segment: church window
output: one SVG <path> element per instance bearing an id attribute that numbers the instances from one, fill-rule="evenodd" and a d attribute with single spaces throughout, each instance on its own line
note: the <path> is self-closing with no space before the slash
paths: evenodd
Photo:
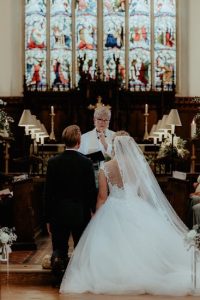
<path id="1" fill-rule="evenodd" d="M 140 91 L 165 89 L 170 91 L 176 82 L 176 0 L 48 0 L 25 0 L 25 82 L 27 87 L 34 90 L 36 87 L 42 90 L 67 90 L 78 85 L 81 76 L 85 76 L 86 79 L 95 80 L 100 70 L 103 81 L 117 80 L 122 87 Z"/>

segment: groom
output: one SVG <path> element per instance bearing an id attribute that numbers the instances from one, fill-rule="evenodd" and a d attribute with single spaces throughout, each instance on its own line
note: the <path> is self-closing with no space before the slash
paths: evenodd
<path id="1" fill-rule="evenodd" d="M 47 169 L 45 189 L 45 213 L 47 225 L 47 230 L 52 240 L 53 253 L 51 258 L 52 270 L 59 284 L 69 259 L 68 256 L 68 245 L 70 234 L 73 236 L 74 248 L 77 244 L 83 231 L 91 218 L 91 213 L 95 211 L 96 197 L 96 189 L 95 180 L 92 162 L 77 150 L 80 148 L 81 136 L 80 128 L 74 124 L 65 128 L 62 134 L 62 137 L 66 147 L 64 152 L 49 159 Z"/>

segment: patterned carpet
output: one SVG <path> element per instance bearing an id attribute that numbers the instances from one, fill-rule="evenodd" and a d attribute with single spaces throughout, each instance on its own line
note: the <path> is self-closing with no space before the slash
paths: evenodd
<path id="1" fill-rule="evenodd" d="M 50 254 L 51 254 L 51 241 L 49 237 L 42 237 L 37 240 L 37 250 L 21 250 L 13 251 L 10 253 L 10 257 L 9 259 L 11 264 L 37 264 L 35 265 L 41 264 L 43 259 L 45 255 Z"/>
<path id="2" fill-rule="evenodd" d="M 38 238 L 37 243 L 37 250 L 22 250 L 12 251 L 9 258 L 10 264 L 20 264 L 41 265 L 44 257 L 47 255 L 51 255 L 52 251 L 51 241 L 49 237 L 45 236 L 46 237 L 42 237 Z M 73 243 L 72 238 L 70 238 L 69 245 L 69 257 L 72 252 L 73 250 Z"/>

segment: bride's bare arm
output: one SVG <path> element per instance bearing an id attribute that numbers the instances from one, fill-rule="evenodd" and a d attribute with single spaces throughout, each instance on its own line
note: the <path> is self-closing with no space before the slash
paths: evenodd
<path id="1" fill-rule="evenodd" d="M 96 210 L 106 201 L 108 194 L 108 190 L 106 177 L 103 171 L 104 170 L 100 170 L 98 179 L 98 183 L 99 189 L 97 199 Z"/>

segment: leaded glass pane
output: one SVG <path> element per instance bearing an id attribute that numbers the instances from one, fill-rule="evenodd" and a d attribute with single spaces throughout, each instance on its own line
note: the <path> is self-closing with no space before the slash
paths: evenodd
<path id="1" fill-rule="evenodd" d="M 129 88 L 132 90 L 137 89 L 141 89 L 141 90 L 150 88 L 151 82 L 151 64 L 150 60 L 151 54 L 151 45 L 150 22 L 150 0 L 133 0 L 129 2 Z"/>
<path id="2" fill-rule="evenodd" d="M 163 85 L 165 89 L 171 89 L 174 82 L 175 84 L 176 64 L 176 0 L 154 0 L 154 17 L 155 23 L 154 28 L 155 28 L 154 32 L 155 38 L 154 43 L 155 41 L 154 48 L 154 58 L 155 74 L 154 72 L 156 86 Z"/>
<path id="3" fill-rule="evenodd" d="M 46 85 L 46 0 L 26 0 L 25 5 L 25 59 L 26 63 L 25 64 L 25 75 L 26 85 L 30 87 L 41 87 Z"/>
<path id="4" fill-rule="evenodd" d="M 50 56 L 50 83 L 54 90 L 65 90 L 69 88 L 71 84 L 71 78 L 72 56 L 72 23 L 71 4 L 71 0 L 51 0 L 50 11 L 50 47 L 51 51 Z"/>
<path id="5" fill-rule="evenodd" d="M 116 79 L 116 73 L 119 73 L 119 78 L 121 85 L 125 85 L 125 1 L 105 0 L 103 3 L 103 23 L 104 27 L 103 30 L 104 34 L 103 39 L 103 48 L 104 56 L 103 60 L 104 78 L 106 80 Z"/>
<path id="6" fill-rule="evenodd" d="M 81 1 L 83 0 L 78 0 L 76 7 L 76 52 L 77 56 L 76 73 L 76 83 L 78 83 L 80 78 L 80 72 L 82 76 L 84 75 L 91 79 L 95 79 L 96 74 L 97 56 L 97 1 L 93 0 L 89 0 Z"/>

